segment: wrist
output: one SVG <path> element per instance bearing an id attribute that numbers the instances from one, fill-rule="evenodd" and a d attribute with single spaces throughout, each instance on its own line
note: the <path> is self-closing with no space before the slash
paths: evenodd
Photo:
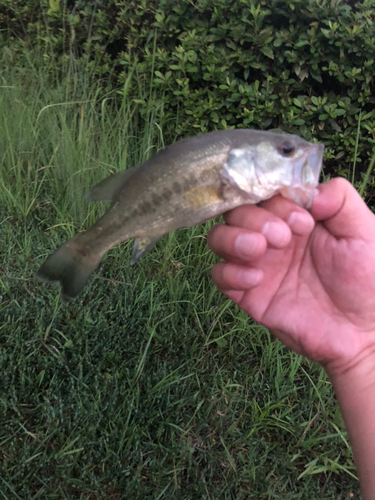
<path id="1" fill-rule="evenodd" d="M 355 356 L 344 361 L 334 361 L 327 363 L 324 367 L 334 387 L 339 386 L 343 384 L 352 386 L 358 383 L 364 389 L 367 385 L 371 386 L 375 384 L 375 345 L 370 345 Z"/>
<path id="2" fill-rule="evenodd" d="M 350 362 L 339 368 L 330 366 L 326 370 L 332 382 L 348 433 L 352 448 L 360 482 L 363 500 L 373 500 L 375 496 L 375 382 L 375 349 L 367 349 L 365 354 L 358 356 Z"/>

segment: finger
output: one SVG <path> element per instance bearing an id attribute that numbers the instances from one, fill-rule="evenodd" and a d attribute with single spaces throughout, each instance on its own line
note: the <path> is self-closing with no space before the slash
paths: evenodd
<path id="1" fill-rule="evenodd" d="M 338 237 L 372 239 L 375 228 L 375 218 L 354 187 L 346 180 L 342 178 L 334 178 L 318 187 L 318 194 L 315 196 L 311 211 L 314 218 L 319 221 L 323 221 L 325 226 L 334 236 Z"/>
<path id="2" fill-rule="evenodd" d="M 297 235 L 306 235 L 310 234 L 314 227 L 315 221 L 309 212 L 298 206 L 293 202 L 279 195 L 261 203 L 261 207 L 267 210 L 288 224 L 292 232 Z"/>
<path id="3" fill-rule="evenodd" d="M 254 205 L 242 205 L 224 215 L 225 221 L 228 225 L 246 229 L 249 231 L 263 234 L 266 239 L 268 244 L 277 248 L 282 248 L 289 244 L 291 239 L 291 231 L 287 224 L 266 210 Z"/>
<path id="4" fill-rule="evenodd" d="M 207 242 L 212 251 L 213 251 L 220 257 L 226 260 L 232 261 L 245 262 L 258 258 L 264 254 L 267 248 L 267 243 L 266 239 L 262 234 L 246 231 L 240 228 L 222 225 L 216 225 L 208 231 Z"/>
<path id="5" fill-rule="evenodd" d="M 262 270 L 254 268 L 246 267 L 232 263 L 224 263 L 220 263 L 214 266 L 212 270 L 212 277 L 215 284 L 220 290 L 234 290 L 239 291 L 254 288 L 260 284 L 263 280 L 264 274 Z"/>
<path id="6" fill-rule="evenodd" d="M 244 291 L 232 290 L 220 290 L 221 292 L 222 293 L 227 296 L 230 300 L 237 304 L 240 304 L 242 301 L 245 293 Z"/>
<path id="7" fill-rule="evenodd" d="M 311 215 L 305 210 L 299 207 L 292 202 L 280 196 L 276 196 L 259 206 L 249 205 L 243 205 L 229 212 L 225 216 L 225 220 L 229 225 L 246 228 L 251 231 L 262 233 L 266 238 L 269 244 L 277 248 L 282 248 L 289 244 L 292 232 L 297 235 L 307 235 L 313 230 L 315 222 Z"/>

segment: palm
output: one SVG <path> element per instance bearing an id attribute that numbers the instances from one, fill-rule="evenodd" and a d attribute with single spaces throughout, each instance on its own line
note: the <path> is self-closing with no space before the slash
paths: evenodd
<path id="1" fill-rule="evenodd" d="M 258 261 L 258 267 L 263 270 L 265 279 L 258 287 L 245 292 L 238 304 L 256 320 L 269 328 L 290 348 L 323 364 L 334 357 L 353 355 L 361 351 L 367 341 L 367 336 L 363 334 L 363 346 L 361 341 L 362 336 L 357 333 L 365 330 L 370 321 L 375 329 L 375 290 L 373 284 L 369 300 L 364 301 L 358 291 L 369 287 L 367 274 L 361 263 L 371 258 L 375 269 L 375 248 L 371 248 L 361 240 L 337 239 L 328 232 L 322 224 L 318 223 L 309 237 L 294 237 L 291 245 L 282 250 L 268 249 L 264 256 Z"/>

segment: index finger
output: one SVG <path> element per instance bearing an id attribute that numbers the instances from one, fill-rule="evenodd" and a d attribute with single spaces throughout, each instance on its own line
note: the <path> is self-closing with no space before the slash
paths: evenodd
<path id="1" fill-rule="evenodd" d="M 260 206 L 252 205 L 243 205 L 225 214 L 224 219 L 228 225 L 239 227 L 255 232 L 259 232 L 266 236 L 267 240 L 274 245 L 272 238 L 279 240 L 282 233 L 285 240 L 290 240 L 290 231 L 297 235 L 307 235 L 314 229 L 314 220 L 310 213 L 280 195 L 278 195 L 264 202 Z M 283 244 L 277 244 L 274 246 L 283 246 Z"/>

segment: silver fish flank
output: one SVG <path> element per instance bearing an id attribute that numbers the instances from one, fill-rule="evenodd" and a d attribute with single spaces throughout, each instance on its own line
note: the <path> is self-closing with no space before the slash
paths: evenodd
<path id="1" fill-rule="evenodd" d="M 321 170 L 324 145 L 307 142 L 296 135 L 282 134 L 244 129 L 213 132 L 178 141 L 138 166 L 114 174 L 93 187 L 86 195 L 86 201 L 112 201 L 111 207 L 92 227 L 68 241 L 47 258 L 36 274 L 39 279 L 46 282 L 59 282 L 62 288 L 62 301 L 72 301 L 84 287 L 105 253 L 114 246 L 131 238 L 135 238 L 131 264 L 135 262 L 163 236 L 173 230 L 185 227 L 191 227 L 213 218 L 242 204 L 255 203 L 268 199 L 278 193 L 307 209 L 311 206 Z"/>

